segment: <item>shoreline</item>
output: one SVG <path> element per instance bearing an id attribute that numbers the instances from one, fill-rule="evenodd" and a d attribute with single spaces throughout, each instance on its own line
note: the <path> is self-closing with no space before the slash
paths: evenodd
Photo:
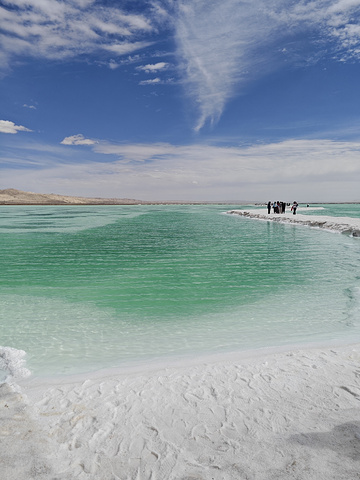
<path id="1" fill-rule="evenodd" d="M 159 368 L 129 372 L 114 371 L 98 372 L 97 376 L 84 375 L 67 380 L 47 382 L 37 379 L 27 379 L 22 386 L 22 393 L 9 390 L 9 385 L 0 388 L 1 401 L 6 397 L 7 413 L 14 412 L 8 420 L 7 431 L 11 433 L 16 445 L 19 441 L 27 462 L 11 462 L 3 449 L 6 478 L 51 480 L 55 477 L 62 480 L 78 479 L 85 480 L 138 478 L 142 480 L 153 478 L 166 479 L 191 478 L 225 480 L 248 478 L 259 480 L 292 479 L 302 480 L 356 478 L 360 448 L 360 343 L 346 345 L 295 349 L 281 352 L 266 352 L 255 356 L 219 358 L 191 365 L 163 366 Z M 11 436 L 4 435 L 4 426 L 0 433 L 5 440 L 11 441 Z M 11 446 L 14 458 L 18 452 Z"/>
<path id="2" fill-rule="evenodd" d="M 360 338 L 356 342 L 350 337 L 323 340 L 265 346 L 234 350 L 213 352 L 194 352 L 183 354 L 166 355 L 159 357 L 129 360 L 110 367 L 102 367 L 79 371 L 75 373 L 32 373 L 26 366 L 26 352 L 21 351 L 17 360 L 16 371 L 15 375 L 10 374 L 4 383 L 17 384 L 21 389 L 36 385 L 47 385 L 67 383 L 75 383 L 85 378 L 96 381 L 98 379 L 115 376 L 147 375 L 153 372 L 161 371 L 168 368 L 178 370 L 206 365 L 222 363 L 235 363 L 239 362 L 250 363 L 264 357 L 282 354 L 286 354 L 302 350 L 312 351 L 321 349 L 342 348 L 360 345 Z"/>

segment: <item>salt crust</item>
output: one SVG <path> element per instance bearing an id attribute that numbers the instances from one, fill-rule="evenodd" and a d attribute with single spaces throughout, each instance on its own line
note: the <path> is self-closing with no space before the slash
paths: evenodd
<path id="1" fill-rule="evenodd" d="M 268 353 L 248 358 L 244 355 L 215 358 L 184 366 L 156 367 L 140 370 L 114 370 L 90 376 L 23 380 L 22 395 L 7 384 L 0 386 L 1 436 L 1 478 L 8 480 L 83 480 L 148 479 L 284 480 L 359 479 L 360 439 L 360 344 L 354 345 L 296 350 L 291 352 Z"/>

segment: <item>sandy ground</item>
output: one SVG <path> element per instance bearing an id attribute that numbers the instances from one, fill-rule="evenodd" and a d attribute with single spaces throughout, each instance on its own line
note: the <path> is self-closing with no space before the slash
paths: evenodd
<path id="1" fill-rule="evenodd" d="M 50 380 L 32 379 L 24 381 L 21 394 L 15 391 L 13 386 L 5 384 L 0 388 L 1 422 L 0 428 L 2 473 L 3 480 L 81 479 L 85 480 L 144 479 L 221 480 L 234 479 L 269 480 L 294 479 L 299 480 L 360 479 L 360 345 L 302 350 L 254 357 L 210 360 L 193 365 L 134 372 L 115 370 L 91 376 Z"/>

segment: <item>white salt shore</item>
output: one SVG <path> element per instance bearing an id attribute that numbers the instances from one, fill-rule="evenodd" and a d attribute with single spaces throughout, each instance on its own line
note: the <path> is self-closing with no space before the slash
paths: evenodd
<path id="1" fill-rule="evenodd" d="M 275 214 L 273 213 L 267 214 L 264 208 L 264 211 L 252 210 L 232 210 L 227 212 L 228 214 L 232 214 L 260 220 L 275 221 L 281 223 L 300 224 L 315 228 L 321 228 L 341 233 L 345 233 L 355 237 L 360 237 L 360 218 L 340 217 L 334 217 L 319 215 L 311 215 L 298 213 L 294 215 L 289 211 L 284 214 Z M 309 211 L 313 209 L 300 208 L 297 210 L 307 210 Z"/>
<path id="2" fill-rule="evenodd" d="M 319 479 L 348 480 L 359 478 L 360 452 L 360 344 L 344 346 L 300 349 L 291 352 L 265 353 L 249 356 L 242 354 L 198 360 L 193 364 L 128 371 L 119 369 L 86 376 L 46 379 L 31 378 L 23 381 L 19 393 L 12 384 L 4 383 L 0 388 L 0 404 L 1 478 L 5 480 L 113 480 L 122 479 L 243 480 Z"/>

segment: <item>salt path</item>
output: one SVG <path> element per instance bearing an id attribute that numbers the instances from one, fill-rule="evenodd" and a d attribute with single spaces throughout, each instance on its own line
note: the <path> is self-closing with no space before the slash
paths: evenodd
<path id="1" fill-rule="evenodd" d="M 319 215 L 311 215 L 298 213 L 295 215 L 290 212 L 283 214 L 278 214 L 262 212 L 255 210 L 229 210 L 228 214 L 238 215 L 246 217 L 260 220 L 275 221 L 281 223 L 304 225 L 314 228 L 321 228 L 334 231 L 340 233 L 344 233 L 356 237 L 360 237 L 360 218 L 340 217 L 334 217 Z"/>

